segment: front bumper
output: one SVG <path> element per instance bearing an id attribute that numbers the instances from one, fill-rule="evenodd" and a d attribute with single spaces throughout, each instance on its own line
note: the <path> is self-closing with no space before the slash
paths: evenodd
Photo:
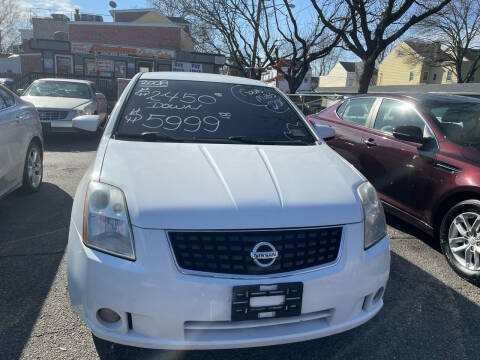
<path id="1" fill-rule="evenodd" d="M 96 336 L 113 342 L 140 347 L 168 349 L 214 349 L 264 346 L 313 339 L 345 331 L 366 322 L 378 313 L 383 305 L 382 296 L 389 276 L 390 262 L 389 240 L 387 236 L 366 252 L 363 247 L 363 224 L 344 225 L 341 254 L 336 265 L 288 276 L 256 279 L 232 279 L 182 274 L 177 268 L 164 231 L 133 228 L 136 248 L 137 261 L 132 262 L 101 253 L 84 246 L 76 225 L 71 223 L 68 248 L 68 278 L 71 303 Z M 237 322 L 231 322 L 232 287 L 237 285 L 270 284 L 303 281 L 302 316 L 296 317 Z M 113 325 L 104 322 L 95 315 L 100 308 L 110 308 L 119 313 L 122 319 Z M 380 297 L 374 297 L 380 289 Z"/>
<path id="2" fill-rule="evenodd" d="M 54 112 L 59 111 L 64 112 L 68 112 L 67 116 L 60 120 L 46 120 L 40 119 L 41 124 L 42 126 L 42 130 L 44 134 L 53 133 L 88 133 L 87 131 L 78 129 L 73 126 L 73 119 L 76 115 L 75 110 L 61 109 L 47 109 L 39 108 L 38 111 L 45 111 Z"/>

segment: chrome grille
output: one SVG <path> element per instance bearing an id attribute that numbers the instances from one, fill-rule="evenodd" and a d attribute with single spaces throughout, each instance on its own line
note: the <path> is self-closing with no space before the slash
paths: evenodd
<path id="1" fill-rule="evenodd" d="M 343 227 L 330 227 L 328 228 L 292 229 L 272 230 L 234 231 L 209 231 L 193 232 L 169 231 L 168 234 L 177 263 L 182 269 L 203 272 L 242 275 L 258 275 L 282 273 L 315 267 L 335 261 L 339 252 Z M 255 263 L 251 255 L 253 249 L 259 242 L 267 242 L 274 246 L 278 252 L 278 256 L 270 266 L 262 267 Z"/>
<path id="2" fill-rule="evenodd" d="M 41 122 L 42 121 L 62 120 L 63 120 L 67 117 L 68 113 L 68 111 L 55 111 L 39 110 L 39 114 Z"/>

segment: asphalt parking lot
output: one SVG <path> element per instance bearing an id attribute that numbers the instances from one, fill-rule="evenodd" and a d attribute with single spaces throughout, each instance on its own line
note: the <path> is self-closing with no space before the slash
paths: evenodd
<path id="1" fill-rule="evenodd" d="M 391 275 L 385 298 L 385 306 L 379 315 L 365 325 L 342 334 L 322 339 L 294 344 L 252 349 L 178 352 L 145 350 L 122 347 L 111 348 L 103 343 L 94 341 L 88 329 L 70 307 L 67 290 L 65 253 L 72 200 L 77 185 L 95 152 L 99 137 L 63 136 L 48 137 L 44 163 L 44 183 L 39 193 L 29 196 L 13 193 L 0 201 L 0 359 L 245 359 L 271 360 L 283 359 L 479 359 L 480 319 L 480 289 L 458 277 L 448 266 L 438 246 L 432 239 L 395 219 L 389 218 L 389 232 L 392 242 L 392 260 Z"/>

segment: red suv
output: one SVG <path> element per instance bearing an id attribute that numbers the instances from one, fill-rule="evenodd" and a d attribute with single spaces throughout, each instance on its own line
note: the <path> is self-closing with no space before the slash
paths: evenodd
<path id="1" fill-rule="evenodd" d="M 360 96 L 347 99 L 311 116 L 312 122 L 334 127 L 337 135 L 327 143 L 365 175 L 376 188 L 384 204 L 386 210 L 438 238 L 447 261 L 458 274 L 472 282 L 480 283 L 480 100 L 465 97 L 428 94 L 414 95 L 381 95 Z"/>

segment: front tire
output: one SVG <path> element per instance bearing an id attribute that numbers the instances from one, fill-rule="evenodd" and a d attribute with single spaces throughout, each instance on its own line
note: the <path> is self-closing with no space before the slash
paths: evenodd
<path id="1" fill-rule="evenodd" d="M 43 155 L 40 146 L 35 142 L 31 142 L 28 148 L 24 166 L 23 177 L 23 181 L 22 190 L 26 193 L 33 193 L 38 191 L 41 185 L 43 177 Z"/>
<path id="2" fill-rule="evenodd" d="M 465 279 L 480 286 L 480 201 L 471 199 L 461 202 L 451 208 L 444 216 L 440 228 L 440 241 L 443 252 L 449 264 L 455 272 Z"/>

